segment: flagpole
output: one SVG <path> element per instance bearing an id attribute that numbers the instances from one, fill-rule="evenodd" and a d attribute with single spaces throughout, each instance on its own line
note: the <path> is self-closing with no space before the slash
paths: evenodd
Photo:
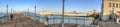
<path id="1" fill-rule="evenodd" d="M 11 8 L 11 14 L 13 14 L 12 9 L 14 8 Z"/>

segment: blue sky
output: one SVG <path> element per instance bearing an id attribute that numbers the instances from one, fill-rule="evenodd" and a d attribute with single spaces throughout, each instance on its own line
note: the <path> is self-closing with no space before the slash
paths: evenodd
<path id="1" fill-rule="evenodd" d="M 9 6 L 9 10 L 12 8 L 17 11 L 19 12 L 22 11 L 26 11 L 24 10 L 30 9 L 31 12 L 34 12 L 34 7 L 36 4 L 37 8 L 37 12 L 39 12 L 43 10 L 48 10 L 60 12 L 62 8 L 62 0 L 0 0 L 0 12 L 5 12 L 6 7 L 7 3 Z M 69 12 L 76 11 L 83 11 L 81 12 L 86 11 L 91 11 L 95 9 L 95 10 L 100 11 L 101 11 L 101 6 L 102 0 L 66 0 L 65 3 L 65 11 L 71 11 Z"/>

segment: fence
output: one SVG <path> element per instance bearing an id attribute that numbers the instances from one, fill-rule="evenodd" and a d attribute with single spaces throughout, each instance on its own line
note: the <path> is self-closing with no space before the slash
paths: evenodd
<path id="1" fill-rule="evenodd" d="M 64 23 L 77 24 L 90 25 L 93 21 L 94 18 L 92 17 L 65 17 L 64 19 Z M 62 16 L 48 16 L 49 20 L 48 19 L 48 24 L 60 24 L 61 22 Z M 35 16 L 31 14 L 27 15 L 27 16 L 32 18 L 30 19 L 36 20 L 40 22 L 44 22 L 45 21 L 45 17 L 43 16 L 38 15 L 38 14 Z"/>

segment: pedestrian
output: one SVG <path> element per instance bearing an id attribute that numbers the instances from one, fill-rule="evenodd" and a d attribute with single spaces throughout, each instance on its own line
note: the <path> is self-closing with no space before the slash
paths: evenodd
<path id="1" fill-rule="evenodd" d="M 10 17 L 11 17 L 10 20 L 13 20 L 13 14 L 11 14 Z"/>
<path id="2" fill-rule="evenodd" d="M 46 27 L 48 27 L 48 21 L 49 19 L 47 15 L 45 15 L 45 19 L 44 24 Z"/>

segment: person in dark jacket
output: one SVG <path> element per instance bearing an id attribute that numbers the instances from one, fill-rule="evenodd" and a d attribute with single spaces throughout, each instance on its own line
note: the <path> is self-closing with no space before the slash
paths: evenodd
<path id="1" fill-rule="evenodd" d="M 10 20 L 13 20 L 13 14 L 11 14 L 10 17 L 11 17 Z"/>

